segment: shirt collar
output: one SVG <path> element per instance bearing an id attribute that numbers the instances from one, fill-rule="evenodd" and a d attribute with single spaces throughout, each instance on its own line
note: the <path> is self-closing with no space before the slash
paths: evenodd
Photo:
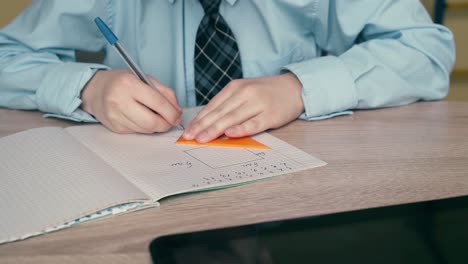
<path id="1" fill-rule="evenodd" d="M 236 0 L 224 0 L 227 2 L 232 6 L 233 5 L 238 1 Z M 168 0 L 169 3 L 173 4 L 176 0 Z"/>

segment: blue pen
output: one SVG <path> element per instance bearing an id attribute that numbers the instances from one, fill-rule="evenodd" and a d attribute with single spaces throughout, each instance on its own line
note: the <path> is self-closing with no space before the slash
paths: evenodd
<path id="1" fill-rule="evenodd" d="M 148 79 L 141 69 L 137 65 L 118 41 L 118 39 L 116 36 L 101 18 L 97 17 L 95 20 L 96 25 L 109 43 L 114 48 L 124 61 L 132 72 L 136 76 L 142 81 L 157 91 L 157 89 L 152 82 L 148 80 Z M 182 129 L 185 128 L 181 125 L 177 125 Z"/>

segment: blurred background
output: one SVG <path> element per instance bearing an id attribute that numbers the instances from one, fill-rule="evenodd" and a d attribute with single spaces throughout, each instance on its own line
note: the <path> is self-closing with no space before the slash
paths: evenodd
<path id="1" fill-rule="evenodd" d="M 436 22 L 441 23 L 451 29 L 455 36 L 455 40 L 457 49 L 457 53 L 456 64 L 451 76 L 451 85 L 449 94 L 445 100 L 460 101 L 468 101 L 468 0 L 421 0 L 426 7 L 433 18 Z M 7 24 L 29 4 L 32 0 L 16 0 L 12 1 L 0 1 L 0 28 Z M 405 0 L 397 0 L 400 1 L 407 1 Z"/>

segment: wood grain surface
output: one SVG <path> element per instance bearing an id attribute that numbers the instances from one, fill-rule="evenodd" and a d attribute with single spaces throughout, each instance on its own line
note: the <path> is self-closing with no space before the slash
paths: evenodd
<path id="1" fill-rule="evenodd" d="M 368 111 L 358 111 L 353 115 L 314 122 L 296 121 L 270 133 L 327 162 L 327 166 L 277 177 L 238 187 L 213 191 L 175 196 L 164 199 L 159 207 L 111 217 L 87 223 L 49 234 L 0 246 L 0 263 L 150 263 L 148 247 L 151 240 L 161 235 L 278 220 L 312 216 L 330 213 L 468 195 L 468 102 L 433 102 L 412 104 L 408 106 Z M 75 123 L 43 118 L 40 113 L 0 109 L 0 137 L 30 128 L 46 126 L 69 126 Z"/>

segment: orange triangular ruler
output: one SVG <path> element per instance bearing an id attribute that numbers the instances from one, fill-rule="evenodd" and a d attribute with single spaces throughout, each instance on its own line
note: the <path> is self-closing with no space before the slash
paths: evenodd
<path id="1" fill-rule="evenodd" d="M 271 148 L 261 143 L 250 137 L 234 138 L 222 137 L 206 143 L 199 143 L 194 140 L 186 140 L 181 136 L 176 142 L 176 144 L 184 144 L 188 145 L 207 146 L 225 147 L 234 148 L 243 148 L 266 149 L 271 149 Z"/>

